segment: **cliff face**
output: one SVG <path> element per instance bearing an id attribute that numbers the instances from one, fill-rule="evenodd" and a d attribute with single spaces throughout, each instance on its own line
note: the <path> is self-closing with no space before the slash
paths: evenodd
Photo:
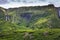
<path id="1" fill-rule="evenodd" d="M 8 22 L 10 22 L 19 26 L 22 26 L 36 28 L 34 27 L 39 28 L 52 27 L 57 27 L 58 26 L 59 28 L 59 24 L 60 22 L 59 21 L 60 19 L 58 18 L 56 9 L 53 5 L 50 5 L 46 6 L 39 6 L 31 7 L 33 6 L 29 7 L 24 7 L 16 8 L 4 9 L 2 12 L 0 8 L 0 14 L 3 15 L 3 16 L 0 16 L 1 18 L 0 19 L 4 16 L 4 19 L 2 19 Z"/>
<path id="2" fill-rule="evenodd" d="M 60 18 L 60 7 L 56 8 L 57 13 L 59 18 Z"/>

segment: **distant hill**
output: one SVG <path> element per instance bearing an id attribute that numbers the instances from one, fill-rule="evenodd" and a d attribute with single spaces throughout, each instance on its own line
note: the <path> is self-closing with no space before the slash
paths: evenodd
<path id="1" fill-rule="evenodd" d="M 20 27 L 24 27 L 37 28 L 46 28 L 47 27 L 52 28 L 56 28 L 60 27 L 60 20 L 58 16 L 58 12 L 56 7 L 53 7 L 55 6 L 51 4 L 47 6 L 33 6 L 35 7 L 31 6 L 29 7 L 25 7 L 13 8 L 5 9 L 1 7 L 0 8 L 0 19 L 1 19 L 8 22 L 15 24 Z"/>

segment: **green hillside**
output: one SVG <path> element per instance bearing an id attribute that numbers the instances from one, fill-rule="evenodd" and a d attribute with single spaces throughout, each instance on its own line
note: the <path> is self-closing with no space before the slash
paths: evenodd
<path id="1" fill-rule="evenodd" d="M 58 16 L 58 14 L 55 7 L 52 5 L 48 5 L 50 6 L 45 6 L 39 7 L 41 6 L 29 7 L 24 7 L 16 8 L 4 9 L 0 8 L 2 9 L 0 15 L 1 13 L 1 17 L 4 21 L 9 22 L 9 25 L 11 23 L 12 25 L 13 23 L 16 28 L 18 25 L 18 28 L 23 28 L 21 27 L 25 28 L 25 27 L 34 29 L 37 28 L 39 29 L 44 28 L 60 28 L 59 26 L 60 22 L 59 23 L 60 20 Z M 3 11 L 2 12 L 2 10 L 3 10 Z M 4 23 L 4 25 L 5 25 L 5 24 Z"/>
<path id="2" fill-rule="evenodd" d="M 25 7 L 13 8 L 5 9 L 1 7 L 0 8 L 0 39 L 2 40 L 25 40 L 23 39 L 27 40 L 60 40 L 59 37 L 60 39 L 60 30 L 59 32 L 60 28 L 59 30 L 60 26 L 60 19 L 59 19 L 57 10 L 53 5 L 49 5 L 47 6 L 37 6 L 31 7 L 33 6 L 29 7 Z M 34 37 L 35 38 L 31 37 L 34 39 L 30 39 L 30 35 L 29 37 L 30 34 L 33 35 Z M 28 39 L 26 36 L 26 39 L 22 36 L 26 35 L 27 34 L 28 35 Z M 25 33 L 26 31 L 26 34 Z M 15 38 L 16 38 L 17 39 L 15 39 Z M 45 39 L 43 39 L 43 38 L 44 38 Z M 32 33 L 32 34 L 31 34 L 31 33 Z"/>

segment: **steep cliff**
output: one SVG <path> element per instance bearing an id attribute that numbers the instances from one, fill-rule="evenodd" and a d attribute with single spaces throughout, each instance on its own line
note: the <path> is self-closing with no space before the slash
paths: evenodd
<path id="1" fill-rule="evenodd" d="M 57 29 L 60 25 L 58 24 L 60 24 L 60 20 L 57 13 L 58 13 L 55 7 L 53 6 L 55 5 L 50 5 L 46 6 L 36 6 L 32 7 L 34 6 L 28 7 L 22 7 L 16 8 L 12 8 L 1 10 L 1 7 L 0 10 L 0 16 L 1 14 L 0 19 L 3 18 L 4 21 L 14 24 L 14 26 L 18 26 L 18 28 L 26 27 L 31 28 L 40 28 L 38 29 L 42 28 L 46 28 L 47 27 L 52 28 L 56 28 L 57 26 Z"/>

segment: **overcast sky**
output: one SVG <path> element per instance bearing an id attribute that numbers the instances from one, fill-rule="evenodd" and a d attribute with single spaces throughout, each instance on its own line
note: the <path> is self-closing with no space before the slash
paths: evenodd
<path id="1" fill-rule="evenodd" d="M 0 7 L 3 7 L 8 9 L 9 8 L 19 7 L 26 6 L 39 6 L 37 5 L 41 6 L 50 4 L 54 4 L 56 7 L 60 7 L 60 0 L 0 0 Z"/>

